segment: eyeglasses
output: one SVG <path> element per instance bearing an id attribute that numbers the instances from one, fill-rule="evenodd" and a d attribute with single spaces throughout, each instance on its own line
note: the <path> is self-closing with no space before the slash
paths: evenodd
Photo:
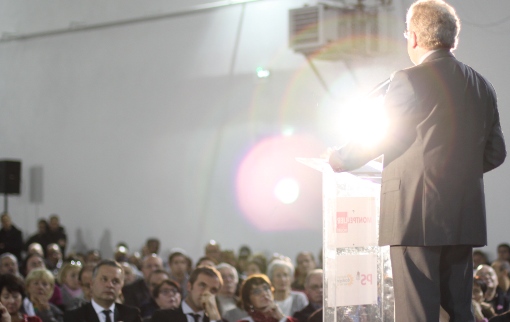
<path id="1" fill-rule="evenodd" d="M 159 293 L 163 295 L 175 295 L 179 292 L 176 289 L 172 288 L 169 288 L 165 289 L 161 289 Z"/>
<path id="2" fill-rule="evenodd" d="M 264 293 L 270 292 L 271 290 L 270 286 L 266 285 L 262 285 L 261 287 L 258 287 L 251 290 L 250 294 L 253 295 L 258 296 Z"/>
<path id="3" fill-rule="evenodd" d="M 311 289 L 309 290 L 316 291 L 323 289 L 323 285 L 322 284 L 320 285 L 311 285 L 309 288 Z"/>

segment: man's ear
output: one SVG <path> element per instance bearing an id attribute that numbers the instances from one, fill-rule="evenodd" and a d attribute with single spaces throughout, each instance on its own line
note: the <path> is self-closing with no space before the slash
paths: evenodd
<path id="1" fill-rule="evenodd" d="M 187 285 L 187 291 L 190 292 L 192 290 L 192 286 L 190 282 L 188 280 Z"/>
<path id="2" fill-rule="evenodd" d="M 411 40 L 411 44 L 413 49 L 417 47 L 418 45 L 417 36 L 415 32 L 414 31 L 410 31 L 409 36 L 411 37 L 410 42 Z"/>

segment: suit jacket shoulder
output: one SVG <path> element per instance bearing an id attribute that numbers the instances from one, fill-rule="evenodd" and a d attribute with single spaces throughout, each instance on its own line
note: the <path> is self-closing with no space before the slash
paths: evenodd
<path id="1" fill-rule="evenodd" d="M 73 310 L 67 311 L 64 314 L 64 322 L 99 322 L 99 319 L 91 303 L 88 303 L 78 308 Z"/>
<path id="2" fill-rule="evenodd" d="M 132 322 L 140 322 L 141 320 L 140 312 L 138 308 L 121 304 L 116 304 L 115 307 L 116 312 L 115 313 L 115 321 Z"/>
<path id="3" fill-rule="evenodd" d="M 65 312 L 64 317 L 64 322 L 99 322 L 99 319 L 91 303 L 88 303 L 77 309 Z M 114 316 L 115 316 L 115 321 L 132 322 L 141 322 L 141 318 L 139 314 L 139 310 L 137 308 L 124 305 L 120 304 L 116 304 Z"/>
<path id="4" fill-rule="evenodd" d="M 187 318 L 185 314 L 183 313 L 181 305 L 179 308 L 175 309 L 170 309 L 158 310 L 154 313 L 152 317 L 151 322 L 164 322 L 168 321 L 177 322 L 187 322 Z"/>

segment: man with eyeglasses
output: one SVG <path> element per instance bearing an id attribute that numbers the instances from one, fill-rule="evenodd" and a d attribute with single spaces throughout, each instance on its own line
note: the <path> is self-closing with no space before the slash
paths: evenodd
<path id="1" fill-rule="evenodd" d="M 165 322 L 169 321 L 178 322 L 205 322 L 222 321 L 222 319 L 216 303 L 216 295 L 222 287 L 223 282 L 220 273 L 214 267 L 206 266 L 202 266 L 195 269 L 191 274 L 187 285 L 188 291 L 186 298 L 181 303 L 180 307 L 176 309 L 168 309 L 156 311 L 151 320 L 153 322 Z"/>
<path id="2" fill-rule="evenodd" d="M 220 273 L 222 277 L 223 283 L 222 287 L 217 295 L 217 301 L 219 305 L 219 310 L 222 315 L 227 312 L 231 310 L 236 308 L 239 301 L 239 299 L 236 293 L 239 281 L 237 272 L 236 268 L 229 264 L 225 263 L 221 263 L 215 267 Z"/>
<path id="3" fill-rule="evenodd" d="M 132 322 L 142 322 L 141 317 L 137 308 L 116 303 L 122 289 L 124 279 L 122 266 L 117 262 L 110 260 L 101 260 L 95 267 L 92 274 L 91 289 L 92 298 L 90 303 L 84 305 L 77 309 L 70 311 L 66 311 L 64 315 L 64 322 L 111 322 L 115 321 Z"/>
<path id="4" fill-rule="evenodd" d="M 472 247 L 487 245 L 483 174 L 503 164 L 506 156 L 505 144 L 500 124 L 495 90 L 486 79 L 470 67 L 457 60 L 452 53 L 457 46 L 460 21 L 453 7 L 440 0 L 421 0 L 413 3 L 407 13 L 407 52 L 415 66 L 396 72 L 392 77 L 384 99 L 384 107 L 390 123 L 387 132 L 378 144 L 369 146 L 353 141 L 331 154 L 330 163 L 333 169 L 338 172 L 356 169 L 380 155 L 384 155 L 384 167 L 382 175 L 379 238 L 379 246 L 389 245 L 393 272 L 396 322 L 439 321 L 440 306 L 450 315 L 450 321 L 475 322 L 471 305 L 473 278 Z"/>
<path id="5" fill-rule="evenodd" d="M 140 310 L 142 318 L 145 319 L 152 316 L 155 311 L 159 309 L 159 307 L 155 300 L 154 295 L 153 297 L 154 289 L 165 280 L 169 279 L 169 273 L 162 269 L 158 269 L 151 272 L 148 278 L 148 286 L 151 297 L 149 301 L 140 307 Z"/>
<path id="6" fill-rule="evenodd" d="M 294 313 L 293 317 L 297 319 L 301 322 L 307 322 L 309 317 L 316 311 L 322 309 L 323 303 L 323 269 L 314 269 L 307 274 L 305 279 L 304 288 L 309 301 L 308 305 L 300 311 Z"/>

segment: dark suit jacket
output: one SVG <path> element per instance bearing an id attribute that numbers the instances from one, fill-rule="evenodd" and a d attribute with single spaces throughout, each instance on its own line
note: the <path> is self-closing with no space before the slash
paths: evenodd
<path id="1" fill-rule="evenodd" d="M 131 284 L 124 286 L 122 290 L 122 293 L 124 297 L 124 302 L 126 305 L 133 306 L 140 308 L 144 305 L 150 302 L 151 297 L 150 292 L 146 284 L 144 278 L 137 280 Z"/>
<path id="2" fill-rule="evenodd" d="M 307 322 L 309 317 L 316 311 L 319 309 L 315 307 L 314 307 L 312 303 L 309 303 L 306 307 L 299 311 L 294 313 L 293 316 L 295 318 L 301 322 Z"/>
<path id="3" fill-rule="evenodd" d="M 356 142 L 349 143 L 331 156 L 330 162 L 334 170 L 353 170 L 384 153 L 384 168 L 382 173 L 379 245 L 425 246 L 462 245 L 482 246 L 487 244 L 483 174 L 501 165 L 506 157 L 506 149 L 500 125 L 495 92 L 491 84 L 473 69 L 457 60 L 449 50 L 440 50 L 433 53 L 421 64 L 395 73 L 385 97 L 384 106 L 390 122 L 386 136 L 374 147 L 366 147 Z"/>
<path id="4" fill-rule="evenodd" d="M 180 308 L 175 309 L 171 309 L 159 310 L 154 313 L 152 317 L 151 322 L 187 322 L 187 317 L 184 313 L 182 309 L 182 305 L 178 307 Z M 209 322 L 209 318 L 206 316 L 204 316 L 204 322 Z"/>
<path id="5" fill-rule="evenodd" d="M 64 313 L 64 322 L 99 322 L 99 319 L 91 303 L 88 303 L 79 308 Z M 141 318 L 139 312 L 137 308 L 124 305 L 120 304 L 116 304 L 115 307 L 114 318 L 114 322 L 118 321 L 129 322 L 141 322 Z"/>

